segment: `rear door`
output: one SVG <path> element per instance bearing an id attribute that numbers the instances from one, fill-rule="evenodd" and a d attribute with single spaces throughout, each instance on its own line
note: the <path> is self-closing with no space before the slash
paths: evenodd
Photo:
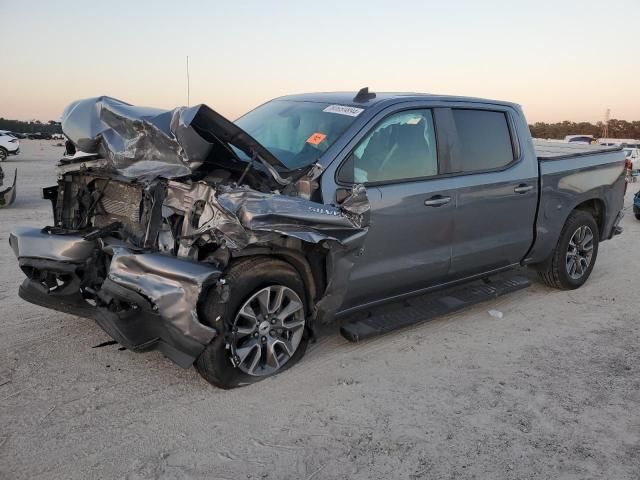
<path id="1" fill-rule="evenodd" d="M 466 106 L 449 110 L 451 124 L 455 132 L 455 150 L 452 154 L 452 175 L 457 191 L 455 216 L 452 240 L 451 274 L 453 278 L 462 278 L 516 264 L 522 260 L 533 242 L 534 228 L 538 194 L 538 171 L 536 158 L 524 157 L 516 132 L 517 113 L 508 107 L 490 106 L 484 107 Z"/>
<path id="2" fill-rule="evenodd" d="M 391 113 L 377 122 L 357 144 L 338 171 L 338 183 L 345 186 L 355 183 L 366 184 L 371 208 L 371 222 L 364 246 L 350 274 L 349 289 L 343 305 L 343 310 L 402 294 L 444 281 L 449 274 L 455 203 L 455 192 L 448 187 L 447 180 L 439 177 L 442 160 L 437 147 L 433 110 L 426 108 L 413 108 Z"/>

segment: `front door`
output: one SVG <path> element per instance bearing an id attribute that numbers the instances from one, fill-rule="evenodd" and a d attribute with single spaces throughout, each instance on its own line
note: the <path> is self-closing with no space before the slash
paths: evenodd
<path id="1" fill-rule="evenodd" d="M 455 191 L 448 189 L 448 179 L 438 178 L 439 169 L 433 116 L 431 109 L 413 109 L 394 113 L 380 121 L 358 145 L 339 171 L 338 178 L 341 183 L 364 183 L 367 187 L 371 210 L 371 222 L 364 246 L 350 274 L 349 287 L 342 309 L 344 310 L 402 294 L 444 281 L 449 275 L 451 255 L 451 238 L 453 231 L 453 213 L 455 209 Z"/>

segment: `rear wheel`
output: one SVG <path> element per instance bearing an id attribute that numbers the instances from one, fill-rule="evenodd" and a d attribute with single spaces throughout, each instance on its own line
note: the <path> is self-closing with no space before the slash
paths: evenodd
<path id="1" fill-rule="evenodd" d="M 7 150 L 2 147 L 0 147 L 0 162 L 3 161 L 5 161 L 8 155 L 8 154 Z"/>
<path id="2" fill-rule="evenodd" d="M 590 275 L 596 260 L 599 243 L 599 233 L 597 224 L 591 214 L 584 211 L 576 210 L 570 214 L 563 228 L 557 245 L 551 257 L 539 271 L 540 278 L 549 286 L 560 289 L 576 289 L 583 285 Z"/>
<path id="3" fill-rule="evenodd" d="M 204 321 L 218 329 L 219 335 L 205 349 L 196 362 L 197 371 L 209 382 L 219 387 L 228 389 L 256 382 L 287 369 L 300 360 L 305 353 L 309 339 L 306 322 L 306 296 L 303 282 L 293 267 L 283 261 L 266 257 L 257 257 L 239 261 L 229 269 L 225 277 L 231 295 L 227 302 L 221 304 L 216 293 L 212 291 L 203 305 L 202 312 Z"/>

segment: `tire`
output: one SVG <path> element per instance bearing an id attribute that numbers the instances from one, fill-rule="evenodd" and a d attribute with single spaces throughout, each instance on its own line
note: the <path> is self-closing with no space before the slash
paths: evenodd
<path id="1" fill-rule="evenodd" d="M 306 295 L 304 284 L 296 270 L 284 261 L 267 257 L 251 257 L 237 262 L 228 269 L 224 277 L 230 293 L 228 302 L 220 302 L 218 292 L 210 291 L 200 309 L 203 322 L 217 329 L 219 333 L 198 358 L 195 365 L 200 375 L 209 382 L 218 387 L 228 389 L 251 384 L 290 368 L 303 357 L 309 342 L 309 334 L 306 322 L 307 318 Z M 301 306 L 281 321 L 274 315 L 278 312 L 296 308 L 298 300 Z M 265 298 L 269 307 L 281 304 L 282 310 L 272 310 L 265 316 L 262 302 Z M 246 312 L 256 314 L 253 320 Z"/>
<path id="2" fill-rule="evenodd" d="M 7 160 L 8 154 L 7 150 L 2 147 L 0 147 L 0 162 Z"/>
<path id="3" fill-rule="evenodd" d="M 599 234 L 598 225 L 590 213 L 576 209 L 569 216 L 561 232 L 560 237 L 551 257 L 538 271 L 540 277 L 544 283 L 551 287 L 564 290 L 576 289 L 583 285 L 589 277 L 596 261 L 599 243 Z M 585 235 L 580 239 L 582 231 Z M 588 241 L 591 234 L 592 239 Z"/>
<path id="4" fill-rule="evenodd" d="M 636 213 L 634 214 L 636 219 L 640 220 L 640 213 Z"/>

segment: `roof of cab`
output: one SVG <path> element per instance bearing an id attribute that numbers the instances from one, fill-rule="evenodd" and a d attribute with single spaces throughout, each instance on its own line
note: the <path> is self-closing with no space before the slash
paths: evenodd
<path id="1" fill-rule="evenodd" d="M 517 104 L 510 102 L 479 98 L 448 95 L 405 92 L 370 92 L 375 93 L 375 97 L 362 100 L 354 100 L 358 92 L 320 92 L 318 93 L 308 93 L 288 95 L 277 98 L 277 100 L 284 100 L 327 103 L 355 106 L 362 108 L 368 108 L 383 103 L 388 105 L 393 103 L 424 99 L 427 98 L 442 101 L 479 103 L 505 105 L 515 107 L 520 107 Z"/>

